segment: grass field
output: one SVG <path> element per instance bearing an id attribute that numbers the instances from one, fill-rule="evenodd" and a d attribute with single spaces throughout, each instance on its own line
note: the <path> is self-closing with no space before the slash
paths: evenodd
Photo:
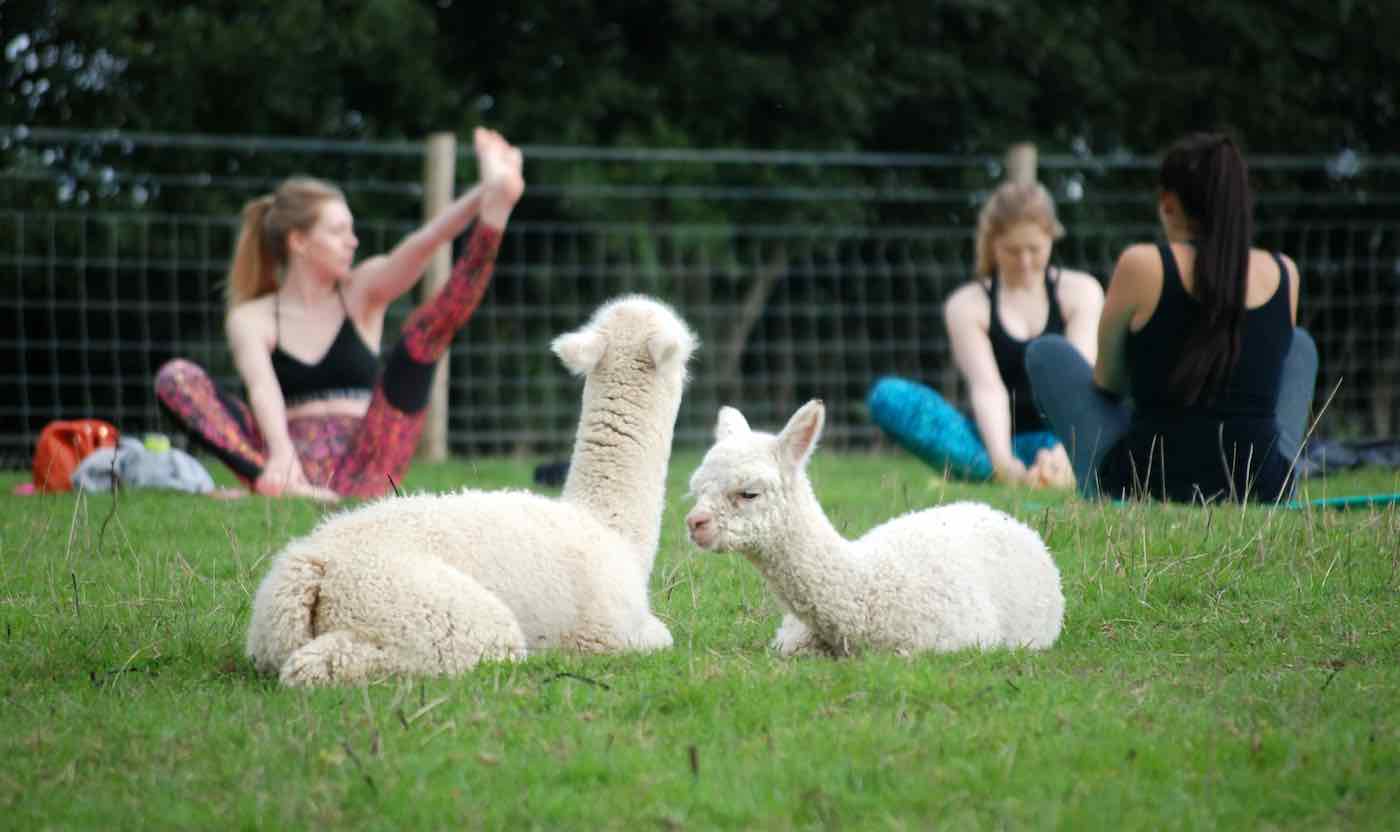
<path id="1" fill-rule="evenodd" d="M 908 457 L 817 453 L 812 477 L 836 525 L 852 536 L 905 509 L 969 497 L 1004 508 L 1043 532 L 1062 571 L 1067 604 L 1065 632 L 1051 651 L 779 660 L 766 646 L 780 616 L 755 571 L 739 557 L 697 553 L 683 535 L 684 484 L 699 455 L 676 456 L 653 587 L 654 606 L 676 636 L 673 651 L 647 656 L 537 655 L 520 664 L 487 664 L 460 678 L 388 680 L 362 688 L 299 692 L 254 675 L 241 649 L 252 595 L 273 554 L 327 511 L 312 503 L 251 498 L 229 503 L 166 493 L 40 497 L 8 496 L 21 472 L 0 475 L 0 702 L 0 828 L 291 828 L 686 829 L 741 828 L 1392 829 L 1400 827 L 1400 508 L 1351 512 L 1099 505 L 1005 488 L 947 483 Z M 494 460 L 415 467 L 405 488 L 529 487 L 529 461 Z M 1393 471 L 1310 481 L 1311 497 L 1400 490 Z"/>

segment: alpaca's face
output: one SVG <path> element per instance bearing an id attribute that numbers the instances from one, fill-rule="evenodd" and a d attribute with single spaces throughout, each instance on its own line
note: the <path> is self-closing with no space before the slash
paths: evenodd
<path id="1" fill-rule="evenodd" d="M 719 442 L 711 448 L 690 480 L 690 493 L 697 502 L 686 518 L 690 539 L 700 548 L 713 551 L 760 552 L 765 542 L 774 537 L 786 513 L 783 507 L 787 499 L 787 490 L 783 476 L 775 437 L 766 434 L 748 433 Z"/>

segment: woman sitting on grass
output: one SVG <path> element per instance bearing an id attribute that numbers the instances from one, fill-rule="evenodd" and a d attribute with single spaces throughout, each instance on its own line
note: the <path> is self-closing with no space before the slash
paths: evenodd
<path id="1" fill-rule="evenodd" d="M 521 153 L 496 132 L 479 128 L 474 135 L 480 182 L 387 254 L 353 264 L 358 242 L 344 194 L 328 183 L 301 177 L 285 180 L 274 193 L 248 202 L 229 280 L 226 327 L 235 365 L 248 392 L 247 404 L 219 388 L 202 368 L 182 358 L 167 362 L 154 383 L 160 404 L 190 436 L 224 462 L 252 489 L 264 495 L 291 495 L 333 500 L 341 496 L 376 496 L 387 492 L 406 470 L 422 430 L 435 364 L 477 307 L 489 283 L 505 224 L 524 188 Z M 434 251 L 463 231 L 475 219 L 475 227 L 445 287 L 404 321 L 400 339 L 380 368 L 379 349 L 387 308 L 419 281 Z"/>
<path id="2" fill-rule="evenodd" d="M 1033 403 L 1023 357 L 1030 340 L 1044 333 L 1063 333 L 1081 363 L 1095 360 L 1095 332 L 1104 294 L 1097 280 L 1085 273 L 1050 266 L 1053 241 L 1064 234 L 1050 196 L 1042 185 L 1008 183 L 996 189 L 979 214 L 976 243 L 976 278 L 953 292 L 944 305 L 944 319 L 955 361 L 969 387 L 973 419 L 968 419 L 935 391 L 915 381 L 890 377 L 880 379 L 869 392 L 868 403 L 874 421 L 891 437 L 932 466 L 958 477 L 1039 486 L 1072 487 L 1068 455 Z"/>
<path id="3" fill-rule="evenodd" d="M 1110 282 L 1098 335 L 1098 361 L 1092 368 L 1070 344 L 1052 335 L 1036 340 L 1026 354 L 1033 391 L 1055 431 L 1067 440 L 1082 495 L 1118 498 L 1146 495 L 1176 501 L 1229 499 L 1274 501 L 1292 492 L 1292 465 L 1301 445 L 1317 373 L 1317 352 L 1311 336 L 1295 326 L 1300 281 L 1296 265 L 1287 256 L 1251 248 L 1253 229 L 1252 199 L 1245 162 L 1232 140 L 1222 135 L 1196 133 L 1173 144 L 1161 164 L 1157 207 L 1166 242 L 1130 246 L 1120 256 Z"/>

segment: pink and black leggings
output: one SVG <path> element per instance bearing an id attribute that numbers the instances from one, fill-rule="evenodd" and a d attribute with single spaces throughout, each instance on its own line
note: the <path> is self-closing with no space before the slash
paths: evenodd
<path id="1" fill-rule="evenodd" d="M 489 285 L 502 232 L 478 222 L 449 280 L 438 295 L 411 313 L 402 326 L 400 341 L 389 352 L 364 417 L 331 416 L 288 419 L 289 434 L 308 480 L 345 496 L 374 497 L 388 492 L 408 468 L 422 430 L 436 362 L 446 352 L 455 334 L 473 314 Z M 154 382 L 159 405 L 192 439 L 219 459 L 250 486 L 260 477 L 267 460 L 267 447 L 249 406 L 217 385 L 204 369 L 186 359 L 172 359 L 161 367 Z"/>

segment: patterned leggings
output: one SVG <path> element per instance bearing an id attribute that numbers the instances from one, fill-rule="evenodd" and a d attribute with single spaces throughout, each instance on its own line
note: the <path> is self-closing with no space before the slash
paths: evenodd
<path id="1" fill-rule="evenodd" d="M 994 471 L 987 451 L 974 422 L 925 385 L 895 377 L 879 379 L 869 392 L 867 403 L 876 424 L 901 445 L 932 466 L 962 479 L 985 480 L 992 478 Z M 1047 431 L 1029 431 L 1012 435 L 1012 452 L 1024 465 L 1032 466 L 1039 450 L 1053 448 L 1060 444 L 1055 434 Z"/>
<path id="2" fill-rule="evenodd" d="M 331 416 L 288 419 L 288 431 L 307 479 L 345 496 L 370 497 L 386 494 L 405 474 L 422 431 L 436 361 L 445 353 L 453 337 L 475 311 L 488 287 L 501 239 L 501 231 L 478 223 L 442 292 L 409 315 L 402 328 L 400 339 L 388 355 L 364 417 Z M 267 462 L 267 445 L 248 405 L 217 385 L 201 367 L 185 359 L 173 359 L 162 366 L 155 379 L 156 396 L 162 408 L 193 441 L 221 460 L 251 488 Z"/>

